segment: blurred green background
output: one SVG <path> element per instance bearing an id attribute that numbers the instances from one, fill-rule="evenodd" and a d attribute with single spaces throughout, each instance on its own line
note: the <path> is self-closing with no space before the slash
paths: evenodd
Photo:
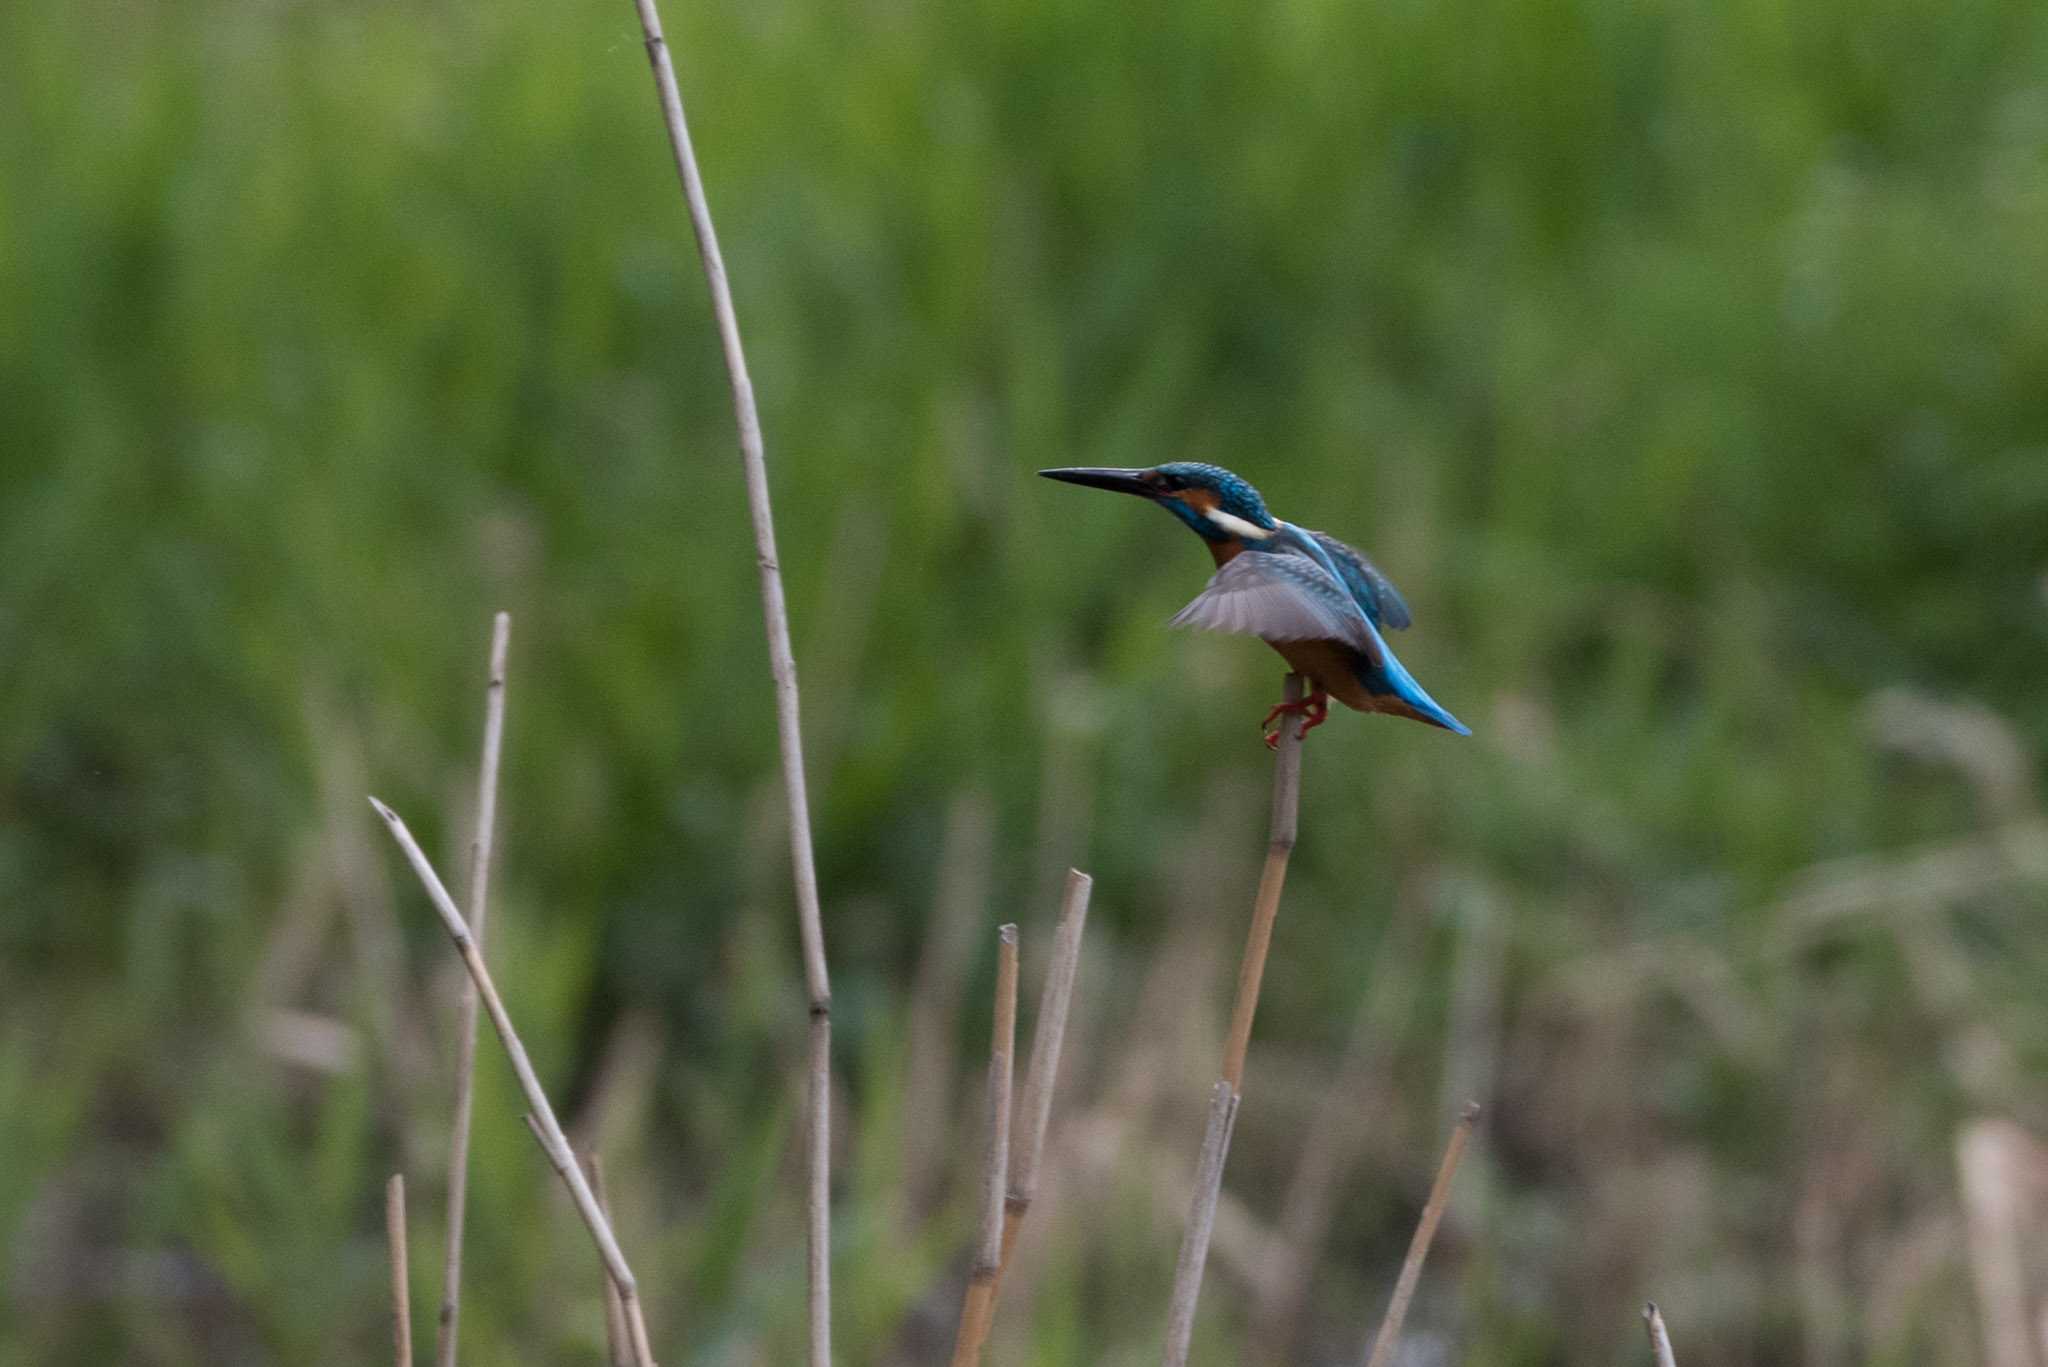
<path id="1" fill-rule="evenodd" d="M 1302 838 L 1274 950 L 1197 1340 L 1203 1364 L 1359 1361 L 1461 1099 L 1490 1106 L 1413 1316 L 1404 1367 L 1637 1362 L 1643 1299 L 1664 1303 L 1684 1362 L 1961 1364 L 1985 1360 L 1957 1138 L 1989 1116 L 2048 1128 L 2038 747 L 2048 732 L 2048 11 L 2034 1 L 1302 0 L 1276 7 L 1004 1 L 930 6 L 672 3 L 667 16 L 759 386 L 800 667 L 836 1005 L 838 1344 L 846 1363 L 933 1362 L 950 1340 L 971 1223 L 995 923 L 1022 924 L 1027 1025 L 1066 865 L 1098 886 L 1049 1176 L 996 1324 L 995 1363 L 1150 1363 L 1259 854 L 1269 769 L 1255 732 L 1281 665 L 1256 643 L 1163 629 L 1209 568 L 1186 532 L 1136 503 L 1036 481 L 1037 466 L 1211 459 L 1252 478 L 1279 513 L 1369 547 L 1416 608 L 1402 656 L 1476 738 L 1345 713 L 1308 745 Z M 722 369 L 630 6 L 91 1 L 0 9 L 0 1364 L 388 1361 L 381 1183 L 410 1177 L 418 1342 L 430 1352 L 453 1041 L 454 961 L 362 794 L 392 800 L 456 882 L 468 836 L 490 613 L 515 617 L 492 953 L 538 1063 L 579 1136 L 604 1150 L 664 1364 L 789 1363 L 802 1344 L 801 997 L 756 578 Z M 463 1338 L 472 1362 L 597 1362 L 598 1269 L 485 1044 Z"/>

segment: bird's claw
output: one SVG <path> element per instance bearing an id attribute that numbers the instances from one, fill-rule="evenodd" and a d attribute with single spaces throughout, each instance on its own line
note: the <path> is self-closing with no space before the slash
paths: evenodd
<path id="1" fill-rule="evenodd" d="M 1277 750 L 1285 716 L 1297 715 L 1303 718 L 1296 739 L 1305 739 L 1308 732 L 1326 721 L 1328 717 L 1327 695 L 1319 691 L 1306 699 L 1297 701 L 1284 701 L 1274 706 L 1261 723 L 1261 730 L 1268 750 Z"/>
<path id="2" fill-rule="evenodd" d="M 1277 733 L 1276 721 L 1284 716 L 1304 714 L 1310 710 L 1311 704 L 1305 701 L 1284 701 L 1274 706 L 1262 721 L 1260 729 L 1265 733 Z M 1269 741 L 1273 738 L 1269 734 Z"/>

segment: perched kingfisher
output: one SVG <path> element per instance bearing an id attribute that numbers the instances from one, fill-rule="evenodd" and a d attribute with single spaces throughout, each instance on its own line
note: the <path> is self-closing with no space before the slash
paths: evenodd
<path id="1" fill-rule="evenodd" d="M 1302 716 L 1301 737 L 1327 719 L 1330 697 L 1358 711 L 1389 713 L 1425 722 L 1464 736 L 1471 731 L 1425 693 L 1388 647 L 1381 630 L 1407 628 L 1410 610 L 1386 576 L 1356 549 L 1328 535 L 1273 518 L 1255 487 L 1227 469 L 1197 462 L 1172 462 L 1148 469 L 1064 468 L 1038 472 L 1051 479 L 1144 497 L 1167 509 L 1204 539 L 1217 567 L 1205 590 L 1175 616 L 1171 625 L 1257 636 L 1269 643 L 1312 688 L 1306 700 L 1276 705 L 1261 724 L 1269 748 L 1278 745 L 1280 719 L 1291 713 Z"/>

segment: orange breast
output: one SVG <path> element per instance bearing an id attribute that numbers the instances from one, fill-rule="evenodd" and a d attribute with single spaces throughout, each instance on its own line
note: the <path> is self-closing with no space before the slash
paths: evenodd
<path id="1" fill-rule="evenodd" d="M 1333 640 L 1269 642 L 1295 672 L 1302 674 L 1332 697 L 1356 711 L 1377 711 L 1377 700 L 1360 683 L 1355 672 L 1359 657 L 1350 647 Z"/>

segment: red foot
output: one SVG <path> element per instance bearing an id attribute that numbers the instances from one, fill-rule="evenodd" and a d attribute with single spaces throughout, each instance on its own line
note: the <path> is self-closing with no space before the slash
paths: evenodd
<path id="1" fill-rule="evenodd" d="M 1277 739 L 1276 720 L 1287 715 L 1305 715 L 1312 709 L 1312 703 L 1306 700 L 1291 702 L 1284 701 L 1274 706 L 1261 723 L 1261 732 L 1267 734 L 1268 745 L 1275 744 Z"/>
<path id="2" fill-rule="evenodd" d="M 1326 721 L 1328 716 L 1328 693 L 1318 687 L 1305 700 L 1275 704 L 1260 726 L 1268 749 L 1276 751 L 1284 721 L 1276 725 L 1277 720 L 1294 714 L 1304 718 L 1297 734 L 1297 739 L 1305 739 L 1308 732 Z"/>

